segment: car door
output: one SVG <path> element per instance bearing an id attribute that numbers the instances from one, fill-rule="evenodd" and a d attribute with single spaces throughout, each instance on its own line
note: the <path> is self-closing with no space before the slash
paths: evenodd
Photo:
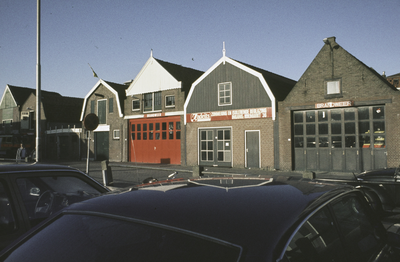
<path id="1" fill-rule="evenodd" d="M 0 250 L 4 248 L 14 240 L 16 239 L 27 230 L 27 226 L 24 217 L 21 212 L 20 205 L 18 200 L 15 196 L 15 193 L 10 185 L 9 180 L 6 175 L 2 175 L 4 176 L 0 176 Z"/>

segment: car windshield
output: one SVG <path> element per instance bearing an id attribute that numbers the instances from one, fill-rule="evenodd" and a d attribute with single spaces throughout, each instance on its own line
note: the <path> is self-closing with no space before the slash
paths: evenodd
<path id="1" fill-rule="evenodd" d="M 61 174 L 63 175 L 51 176 L 36 176 L 20 178 L 16 179 L 17 184 L 23 201 L 32 227 L 51 214 L 61 209 L 74 203 L 79 202 L 99 195 L 102 193 L 81 179 L 77 177 Z"/>
<path id="2" fill-rule="evenodd" d="M 134 222 L 105 217 L 80 214 L 68 214 L 62 216 L 58 219 L 28 240 L 11 253 L 4 261 L 43 261 L 43 257 L 48 261 L 150 261 L 216 261 L 220 262 L 229 261 L 238 261 L 241 251 L 239 247 L 220 241 L 203 236 L 199 236 Z"/>

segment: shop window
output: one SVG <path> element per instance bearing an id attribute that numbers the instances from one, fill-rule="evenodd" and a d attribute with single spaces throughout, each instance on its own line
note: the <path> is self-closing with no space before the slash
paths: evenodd
<path id="1" fill-rule="evenodd" d="M 140 101 L 139 99 L 136 99 L 132 100 L 132 111 L 140 111 Z"/>
<path id="2" fill-rule="evenodd" d="M 166 96 L 165 99 L 165 107 L 167 108 L 171 108 L 175 107 L 175 96 L 169 95 L 171 96 Z"/>
<path id="3" fill-rule="evenodd" d="M 218 84 L 218 104 L 219 106 L 232 105 L 232 91 L 231 89 L 232 83 L 228 82 L 229 83 L 222 83 Z"/>
<path id="4" fill-rule="evenodd" d="M 116 140 L 120 139 L 120 130 L 118 129 L 114 130 L 113 131 L 113 139 L 117 139 Z"/>

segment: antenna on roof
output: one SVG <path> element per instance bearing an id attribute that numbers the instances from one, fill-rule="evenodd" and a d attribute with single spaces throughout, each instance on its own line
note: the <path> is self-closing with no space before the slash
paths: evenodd
<path id="1" fill-rule="evenodd" d="M 225 42 L 223 42 L 223 48 L 222 53 L 223 51 L 223 57 L 225 58 L 226 55 Z M 225 59 L 223 63 L 225 66 Z"/>

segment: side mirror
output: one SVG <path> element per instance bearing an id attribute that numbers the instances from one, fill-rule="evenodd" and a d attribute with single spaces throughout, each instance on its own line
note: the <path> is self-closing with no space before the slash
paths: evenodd
<path id="1" fill-rule="evenodd" d="M 40 189 L 37 187 L 32 187 L 30 190 L 30 194 L 31 196 L 35 196 L 39 197 L 40 195 Z"/>
<path id="2" fill-rule="evenodd" d="M 400 248 L 400 224 L 398 223 L 396 223 L 392 225 L 387 229 L 387 233 L 389 245 L 399 248 Z"/>

